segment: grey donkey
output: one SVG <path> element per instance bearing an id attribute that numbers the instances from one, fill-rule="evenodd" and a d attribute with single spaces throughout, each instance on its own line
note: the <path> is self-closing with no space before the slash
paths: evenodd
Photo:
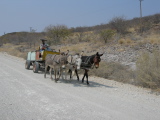
<path id="1" fill-rule="evenodd" d="M 55 54 L 57 55 L 48 54 L 45 59 L 45 69 L 44 78 L 46 78 L 46 76 L 47 68 L 50 67 L 50 76 L 51 80 L 53 80 L 52 75 L 52 69 L 54 71 L 55 81 L 56 83 L 58 81 L 61 75 L 61 72 L 63 68 L 64 70 L 68 62 L 67 61 L 67 56 L 69 51 L 66 53 L 62 53 L 59 55 Z M 59 72 L 59 76 L 58 74 Z"/>
<path id="2" fill-rule="evenodd" d="M 64 79 L 63 75 L 64 77 L 64 72 L 65 74 L 65 79 L 67 79 L 67 74 L 68 72 L 70 76 L 70 80 L 73 79 L 74 72 L 78 73 L 77 72 L 78 69 L 79 71 L 81 67 L 82 59 L 81 58 L 84 52 L 82 50 L 81 54 L 78 54 L 78 53 L 74 55 L 68 55 L 67 59 L 68 63 L 69 64 L 67 64 L 65 69 L 63 69 L 62 75 L 62 79 Z"/>

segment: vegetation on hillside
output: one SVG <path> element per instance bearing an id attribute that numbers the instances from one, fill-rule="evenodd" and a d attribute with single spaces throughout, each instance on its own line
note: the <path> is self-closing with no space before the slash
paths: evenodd
<path id="1" fill-rule="evenodd" d="M 146 53 L 148 52 L 143 53 L 139 58 L 137 62 L 137 66 L 136 75 L 137 75 L 136 79 L 136 83 L 141 86 L 150 88 L 155 89 L 160 89 L 160 55 L 159 51 L 157 51 L 155 50 L 152 54 L 150 53 Z"/>
<path id="2" fill-rule="evenodd" d="M 103 24 L 90 27 L 84 27 L 68 28 L 67 26 L 63 25 L 51 25 L 46 27 L 43 32 L 38 33 L 34 31 L 28 32 L 15 32 L 6 34 L 0 37 L 0 44 L 2 45 L 6 43 L 9 43 L 17 45 L 23 43 L 25 43 L 29 45 L 29 46 L 35 44 L 39 44 L 39 38 L 47 38 L 50 40 L 51 44 L 63 44 L 64 41 L 69 43 L 84 42 L 96 42 L 94 41 L 102 42 L 102 41 L 106 42 L 106 36 L 104 39 L 104 35 L 109 36 L 107 39 L 110 39 L 115 40 L 111 38 L 114 37 L 111 33 L 115 33 L 115 36 L 119 36 L 118 40 L 119 39 L 123 38 L 130 37 L 131 40 L 135 40 L 137 35 L 141 34 L 142 35 L 148 32 L 150 33 L 153 32 L 156 34 L 159 34 L 160 24 L 160 14 L 155 14 L 155 15 L 143 17 L 142 20 L 142 25 L 140 25 L 140 20 L 139 18 L 135 18 L 131 20 L 127 20 L 122 16 L 118 17 L 114 17 L 114 18 L 110 20 L 108 24 Z M 102 31 L 106 31 L 105 34 L 100 34 L 104 32 Z M 92 36 L 94 33 L 94 39 Z M 140 30 L 142 30 L 141 32 L 140 34 Z M 135 38 L 132 37 L 135 36 Z"/>
<path id="3" fill-rule="evenodd" d="M 96 52 L 97 47 L 112 46 L 128 46 L 136 48 L 138 46 L 142 46 L 147 43 L 158 45 L 160 45 L 160 14 L 156 14 L 149 16 L 143 17 L 141 23 L 139 18 L 135 18 L 131 20 L 127 20 L 122 16 L 113 18 L 107 24 L 103 24 L 90 27 L 83 27 L 69 28 L 64 25 L 51 25 L 46 27 L 43 32 L 38 33 L 34 31 L 28 32 L 15 32 L 6 34 L 0 37 L 0 51 L 4 51 L 16 56 L 26 58 L 26 52 L 37 49 L 40 43 L 40 38 L 48 39 L 48 42 L 51 47 L 55 49 L 62 49 L 62 51 L 70 50 L 71 51 L 78 52 L 85 51 L 85 54 L 90 54 Z M 96 69 L 91 71 L 90 74 L 127 83 L 130 83 L 153 89 L 160 89 L 160 75 L 159 73 L 160 69 L 160 65 L 159 50 L 152 50 L 150 53 L 146 52 L 141 55 L 137 61 L 137 67 L 136 71 L 130 70 L 125 66 L 118 63 L 112 62 L 108 63 L 104 61 L 101 62 L 101 66 L 97 71 Z"/>

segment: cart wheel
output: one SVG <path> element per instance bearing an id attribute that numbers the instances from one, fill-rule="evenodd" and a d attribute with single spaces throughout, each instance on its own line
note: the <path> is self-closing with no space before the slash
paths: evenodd
<path id="1" fill-rule="evenodd" d="M 31 62 L 28 60 L 26 60 L 25 67 L 25 69 L 29 69 L 30 67 Z"/>
<path id="2" fill-rule="evenodd" d="M 34 62 L 33 67 L 33 71 L 34 73 L 38 73 L 39 67 L 39 63 L 38 62 Z"/>

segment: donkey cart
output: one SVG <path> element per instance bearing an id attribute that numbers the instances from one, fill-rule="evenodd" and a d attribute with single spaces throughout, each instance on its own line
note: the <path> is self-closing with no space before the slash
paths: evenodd
<path id="1" fill-rule="evenodd" d="M 30 66 L 33 66 L 33 71 L 34 73 L 38 73 L 38 72 L 41 68 L 44 69 L 45 67 L 45 58 L 47 55 L 48 54 L 61 54 L 59 52 L 47 51 L 45 50 L 40 52 L 39 50 L 35 51 L 28 52 L 26 61 L 25 66 L 26 69 L 30 69 Z"/>

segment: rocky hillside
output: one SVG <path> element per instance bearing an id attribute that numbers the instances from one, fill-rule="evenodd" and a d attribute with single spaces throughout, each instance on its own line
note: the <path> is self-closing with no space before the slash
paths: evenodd
<path id="1" fill-rule="evenodd" d="M 114 62 L 118 62 L 122 64 L 126 65 L 130 67 L 134 70 L 135 70 L 136 66 L 135 64 L 137 60 L 138 57 L 142 54 L 144 53 L 142 52 L 147 52 L 152 53 L 154 49 L 155 50 L 160 50 L 160 45 L 155 45 L 148 43 L 141 45 L 132 47 L 130 46 L 108 46 L 100 48 L 99 52 L 104 52 L 104 53 L 103 57 L 102 57 L 104 61 L 111 62 L 111 61 Z"/>

